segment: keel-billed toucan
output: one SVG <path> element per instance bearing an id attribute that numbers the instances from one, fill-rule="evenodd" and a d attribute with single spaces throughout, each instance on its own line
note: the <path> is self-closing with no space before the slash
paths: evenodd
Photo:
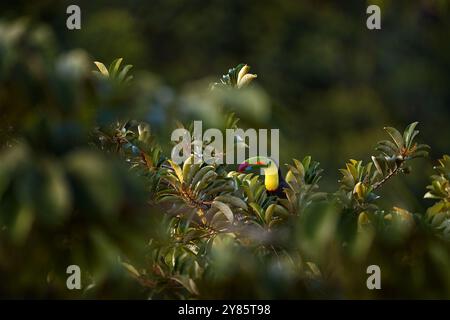
<path id="1" fill-rule="evenodd" d="M 276 196 L 285 198 L 285 194 L 282 189 L 289 187 L 288 186 L 283 177 L 281 171 L 273 160 L 266 157 L 258 156 L 247 159 L 239 165 L 238 170 L 240 172 L 248 172 L 252 170 L 258 169 L 262 169 L 262 172 L 265 177 L 264 182 L 266 190 L 271 194 L 278 195 Z"/>

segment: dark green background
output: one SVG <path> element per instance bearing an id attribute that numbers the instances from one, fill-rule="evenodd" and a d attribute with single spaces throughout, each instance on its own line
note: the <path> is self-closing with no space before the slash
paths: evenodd
<path id="1" fill-rule="evenodd" d="M 134 65 L 134 70 L 149 70 L 177 93 L 189 82 L 208 76 L 218 76 L 240 62 L 248 63 L 259 76 L 257 83 L 271 96 L 272 118 L 265 123 L 252 123 L 253 126 L 280 128 L 282 138 L 280 150 L 282 162 L 309 154 L 321 161 L 327 172 L 326 190 L 334 188 L 338 179 L 337 168 L 342 166 L 347 158 L 368 159 L 375 141 L 383 136 L 382 127 L 388 125 L 402 127 L 415 120 L 420 121 L 421 138 L 433 147 L 432 155 L 435 159 L 450 150 L 448 140 L 450 129 L 447 124 L 449 116 L 450 92 L 448 86 L 450 74 L 449 5 L 447 1 L 282 1 L 251 0 L 245 1 L 163 0 L 141 1 L 110 1 L 19 1 L 1 5 L 2 16 L 9 19 L 26 16 L 49 23 L 55 33 L 57 46 L 62 49 L 84 48 L 94 59 L 108 63 L 116 57 L 124 57 L 125 61 Z M 413 188 L 416 196 L 421 195 L 426 182 L 426 175 L 419 174 L 392 184 L 396 191 Z M 79 4 L 82 12 L 82 30 L 69 31 L 65 26 L 67 15 L 65 11 L 68 4 Z M 382 12 L 382 30 L 371 31 L 366 28 L 367 4 L 379 4 Z M 423 208 L 416 200 L 409 204 L 409 209 L 417 210 Z M 412 199 L 406 192 L 401 199 L 408 201 Z M 170 127 L 170 122 L 162 124 Z"/>
<path id="2" fill-rule="evenodd" d="M 389 208 L 395 206 L 423 214 L 434 201 L 422 200 L 435 160 L 450 151 L 449 135 L 450 97 L 450 3 L 444 0 L 362 1 L 239 0 L 216 1 L 197 0 L 105 1 L 3 1 L 0 5 L 0 22 L 9 24 L 20 19 L 29 21 L 29 38 L 34 37 L 33 30 L 43 38 L 27 40 L 23 46 L 19 45 L 11 64 L 2 60 L 2 64 L 11 68 L 0 73 L 0 146 L 4 147 L 13 132 L 24 136 L 31 150 L 24 173 L 17 169 L 13 181 L 24 188 L 10 189 L 0 210 L 6 216 L 20 212 L 25 202 L 20 196 L 32 194 L 39 220 L 48 218 L 49 208 L 64 213 L 68 208 L 52 208 L 55 192 L 42 187 L 44 179 L 35 172 L 58 170 L 64 164 L 66 154 L 83 146 L 92 123 L 87 120 L 91 104 L 97 107 L 77 77 L 65 79 L 54 66 L 61 62 L 60 55 L 75 49 L 90 57 L 84 71 L 94 69 L 91 61 L 98 60 L 108 64 L 118 56 L 134 66 L 131 72 L 136 76 L 131 98 L 112 102 L 112 107 L 121 106 L 123 115 L 136 106 L 142 111 L 140 120 L 149 120 L 160 141 L 167 149 L 176 118 L 186 123 L 218 112 L 214 109 L 196 113 L 189 109 L 188 98 L 232 67 L 242 62 L 249 64 L 258 75 L 255 86 L 261 99 L 271 108 L 270 117 L 261 116 L 263 109 L 236 109 L 244 127 L 281 129 L 280 154 L 282 163 L 311 154 L 325 169 L 321 190 L 333 191 L 338 188 L 339 169 L 349 158 L 369 160 L 376 142 L 386 135 L 382 128 L 389 125 L 402 129 L 412 121 L 420 121 L 420 141 L 432 146 L 431 161 L 417 160 L 411 175 L 391 180 L 383 189 L 380 207 Z M 85 253 L 98 269 L 116 259 L 114 245 L 106 246 L 101 231 L 92 242 L 90 231 L 102 230 L 123 246 L 122 250 L 128 253 L 128 240 L 139 230 L 148 237 L 147 216 L 141 216 L 142 220 L 130 218 L 128 212 L 146 211 L 147 189 L 136 187 L 133 175 L 103 156 L 87 160 L 94 160 L 93 174 L 86 177 L 85 188 L 72 189 L 74 219 L 62 225 L 37 224 L 26 244 L 0 243 L 1 280 L 0 294 L 17 297 L 37 297 L 34 291 L 24 291 L 29 282 L 37 281 L 37 291 L 44 287 L 45 296 L 52 296 L 43 285 L 42 275 L 47 275 L 51 263 L 67 265 L 67 257 L 52 254 L 65 244 L 60 239 L 74 234 L 78 246 L 72 251 Z M 394 276 L 402 286 L 387 288 L 388 296 L 437 297 L 431 293 L 408 290 L 408 282 L 416 275 L 402 272 L 403 265 L 399 265 Z M 369 4 L 379 4 L 382 12 L 382 30 L 371 31 L 366 28 L 366 9 Z M 70 31 L 66 27 L 66 7 L 71 4 L 79 4 L 82 14 L 82 29 Z M 433 280 L 436 270 L 424 265 L 419 271 L 430 275 L 429 288 L 447 290 L 449 281 Z M 111 283 L 103 289 L 107 298 L 110 291 L 120 292 L 119 297 L 132 297 L 137 292 Z M 15 161 L 6 148 L 1 158 L 6 169 L 14 168 Z M 381 248 L 387 263 L 394 254 Z M 444 261 L 441 272 L 447 276 L 448 263 Z M 13 278 L 13 274 L 20 274 L 20 283 Z M 38 51 L 28 47 L 37 42 Z M 97 202 L 106 207 L 98 211 Z M 89 191 L 95 195 L 89 203 Z"/>

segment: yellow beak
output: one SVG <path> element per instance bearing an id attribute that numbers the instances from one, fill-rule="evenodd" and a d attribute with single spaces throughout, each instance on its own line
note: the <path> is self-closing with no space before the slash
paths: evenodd
<path id="1" fill-rule="evenodd" d="M 276 174 L 270 173 L 272 174 L 265 174 L 265 186 L 268 191 L 275 191 L 277 190 L 279 185 L 279 181 L 278 172 L 274 173 Z"/>

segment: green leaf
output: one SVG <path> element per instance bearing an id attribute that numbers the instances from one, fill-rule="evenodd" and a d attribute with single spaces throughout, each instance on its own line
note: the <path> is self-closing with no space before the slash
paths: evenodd
<path id="1" fill-rule="evenodd" d="M 275 213 L 282 216 L 286 217 L 290 215 L 289 211 L 285 208 L 282 206 L 277 204 L 275 208 L 274 213 Z"/>
<path id="2" fill-rule="evenodd" d="M 231 223 L 233 223 L 234 219 L 234 217 L 233 213 L 229 207 L 225 204 L 223 202 L 217 201 L 213 201 L 212 203 L 212 207 L 214 207 L 221 211 L 229 221 Z"/>
<path id="3" fill-rule="evenodd" d="M 257 203 L 253 202 L 249 204 L 250 206 L 256 214 L 258 218 L 261 222 L 263 222 L 265 221 L 263 211 L 262 209 Z"/>
<path id="4" fill-rule="evenodd" d="M 117 78 L 118 81 L 121 82 L 125 79 L 125 83 L 133 78 L 128 79 L 129 77 L 126 80 L 125 78 L 128 72 L 133 66 L 131 65 L 126 65 L 119 74 Z"/>
<path id="5" fill-rule="evenodd" d="M 168 161 L 173 169 L 177 177 L 182 184 L 183 181 L 183 174 L 181 169 L 180 166 L 171 160 L 169 159 Z"/>
<path id="6" fill-rule="evenodd" d="M 237 197 L 230 195 L 219 195 L 213 200 L 218 201 L 225 202 L 231 204 L 236 207 L 246 210 L 248 209 L 247 204 L 241 199 Z"/>
<path id="7" fill-rule="evenodd" d="M 187 184 L 191 183 L 190 182 L 188 179 L 190 175 L 190 171 L 193 164 L 194 159 L 194 155 L 191 155 L 189 158 L 184 161 L 182 171 L 183 181 Z"/>
<path id="8" fill-rule="evenodd" d="M 400 150 L 404 147 L 404 143 L 403 138 L 399 131 L 396 129 L 392 127 L 385 127 L 386 132 L 388 133 L 396 145 Z"/>
<path id="9" fill-rule="evenodd" d="M 419 122 L 412 122 L 405 130 L 403 136 L 403 138 L 407 148 L 409 148 L 414 138 L 419 132 L 420 131 L 414 130 L 418 123 Z"/>
<path id="10" fill-rule="evenodd" d="M 431 149 L 432 148 L 428 145 L 424 144 L 420 144 L 416 146 L 415 151 L 415 152 L 424 151 L 430 151 Z"/>
<path id="11" fill-rule="evenodd" d="M 372 156 L 372 160 L 378 172 L 382 175 L 383 175 L 383 171 L 380 164 L 377 159 L 376 157 Z"/>
<path id="12" fill-rule="evenodd" d="M 427 192 L 424 196 L 425 199 L 440 199 L 442 198 L 438 196 L 433 194 L 432 192 Z"/>
<path id="13" fill-rule="evenodd" d="M 118 58 L 111 63 L 110 68 L 109 67 L 111 77 L 114 78 L 116 75 L 123 60 L 123 58 Z"/>
<path id="14" fill-rule="evenodd" d="M 214 171 L 208 171 L 202 178 L 200 181 L 195 187 L 194 191 L 197 193 L 202 190 L 213 180 L 217 177 L 217 173 Z"/>
<path id="15" fill-rule="evenodd" d="M 275 204 L 270 204 L 265 211 L 265 222 L 268 223 L 271 221 L 272 217 L 273 214 L 277 205 Z"/>
<path id="16" fill-rule="evenodd" d="M 387 151 L 388 155 L 397 154 L 401 151 L 400 150 L 397 146 L 397 145 L 392 142 L 388 140 L 383 140 L 378 142 L 378 147 L 384 146 Z"/>
<path id="17" fill-rule="evenodd" d="M 139 273 L 133 265 L 123 262 L 122 263 L 122 264 L 127 270 L 129 272 L 136 277 L 140 277 L 140 274 Z"/>
<path id="18" fill-rule="evenodd" d="M 191 293 L 192 293 L 198 296 L 199 292 L 195 283 L 191 278 L 185 276 L 179 275 L 175 275 L 177 276 L 172 276 L 171 279 L 179 283 L 180 284 Z"/>
<path id="19" fill-rule="evenodd" d="M 107 77 L 109 76 L 109 72 L 105 65 L 103 63 L 96 61 L 94 63 L 97 67 L 101 73 L 103 75 Z"/>
<path id="20" fill-rule="evenodd" d="M 411 159 L 420 158 L 424 158 L 428 157 L 429 154 L 428 151 L 416 151 L 418 152 L 414 152 L 409 158 Z"/>
<path id="21" fill-rule="evenodd" d="M 312 157 L 311 156 L 307 156 L 303 159 L 302 163 L 306 171 L 307 169 L 308 171 L 311 161 Z"/>
<path id="22" fill-rule="evenodd" d="M 210 165 L 209 165 L 202 168 L 194 175 L 191 185 L 195 187 L 197 184 L 198 183 L 202 180 L 206 173 L 212 170 L 214 170 L 214 166 Z"/>

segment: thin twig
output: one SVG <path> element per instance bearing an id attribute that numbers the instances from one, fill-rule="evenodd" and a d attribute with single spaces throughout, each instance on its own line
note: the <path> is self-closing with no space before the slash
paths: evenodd
<path id="1" fill-rule="evenodd" d="M 373 188 L 373 190 L 375 190 L 380 187 L 391 178 L 397 174 L 399 173 L 399 172 L 402 168 L 403 162 L 402 162 L 398 165 L 396 165 L 395 169 L 391 171 L 388 175 L 381 180 L 377 182 L 372 186 Z"/>

